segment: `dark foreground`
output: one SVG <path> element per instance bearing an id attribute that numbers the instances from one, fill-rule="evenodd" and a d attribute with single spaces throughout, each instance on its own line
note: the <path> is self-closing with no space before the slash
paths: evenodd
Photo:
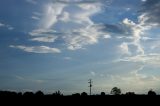
<path id="1" fill-rule="evenodd" d="M 151 106 L 153 106 L 159 104 L 160 104 L 160 95 L 153 96 L 143 95 L 125 95 L 113 96 L 109 95 L 103 96 L 56 96 L 46 95 L 44 96 L 1 96 L 0 99 L 2 105 L 0 106 L 4 106 L 9 104 L 16 105 L 21 105 L 21 106 L 25 105 L 29 106 L 34 104 L 38 105 L 38 104 L 47 106 L 48 105 L 58 106 L 62 105 L 63 106 L 67 105 L 82 106 L 89 105 L 104 106 L 102 105 L 109 106 L 116 105 L 118 104 L 119 106 L 123 105 L 132 106 L 142 104 L 142 105 L 147 104 L 151 104 Z"/>
<path id="2" fill-rule="evenodd" d="M 124 104 L 131 105 L 136 105 L 140 103 L 145 104 L 152 104 L 150 105 L 156 104 L 160 104 L 160 95 L 156 95 L 155 93 L 149 93 L 146 95 L 137 95 L 131 92 L 129 93 L 118 95 L 107 95 L 104 93 L 99 94 L 101 95 L 91 95 L 93 96 L 86 95 L 88 94 L 84 92 L 80 94 L 78 93 L 70 95 L 67 96 L 60 93 L 61 92 L 56 92 L 52 94 L 43 94 L 43 92 L 39 91 L 35 93 L 30 92 L 20 93 L 4 91 L 0 91 L 0 103 L 3 104 L 14 104 L 27 105 L 32 105 L 32 103 L 41 104 L 50 104 L 55 105 L 55 104 L 59 106 L 60 105 L 68 105 L 72 104 L 75 106 L 90 104 L 99 104 L 96 106 L 106 105 L 111 104 L 111 105 L 115 104 L 124 105 Z"/>

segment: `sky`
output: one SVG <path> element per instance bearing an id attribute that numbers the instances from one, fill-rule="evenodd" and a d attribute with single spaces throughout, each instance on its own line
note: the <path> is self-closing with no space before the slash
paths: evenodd
<path id="1" fill-rule="evenodd" d="M 84 91 L 89 93 L 88 82 L 90 78 L 93 80 L 93 85 L 92 90 L 93 94 L 104 92 L 109 93 L 114 86 L 121 88 L 122 93 L 132 91 L 136 93 L 147 93 L 151 88 L 158 93 L 160 92 L 160 29 L 160 0 L 1 0 L 0 3 L 0 90 L 25 91 L 34 91 L 41 90 L 47 93 L 51 93 L 59 90 L 65 94 L 70 94 L 78 92 L 80 93 Z"/>

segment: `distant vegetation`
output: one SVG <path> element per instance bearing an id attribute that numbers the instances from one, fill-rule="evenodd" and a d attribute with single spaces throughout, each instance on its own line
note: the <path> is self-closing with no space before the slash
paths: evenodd
<path id="1" fill-rule="evenodd" d="M 59 91 L 57 91 L 51 94 L 45 94 L 41 91 L 38 91 L 34 93 L 32 92 L 23 92 L 25 93 L 20 92 L 4 91 L 0 91 L 0 95 L 1 97 L 4 96 L 2 97 L 12 96 L 27 97 L 34 97 L 38 96 L 39 97 L 48 96 L 59 97 L 63 97 L 64 95 Z M 117 87 L 113 87 L 115 88 L 112 88 L 110 94 L 105 94 L 105 92 L 101 92 L 100 94 L 94 95 L 90 95 L 93 96 L 109 96 L 114 95 L 123 96 L 127 95 L 125 96 L 134 96 L 139 94 L 135 94 L 134 92 L 127 92 L 124 94 L 121 93 L 121 89 Z M 75 93 L 71 95 L 66 95 L 69 96 L 74 96 L 72 97 L 76 96 L 80 97 L 80 96 L 84 97 L 91 96 L 89 95 L 85 92 L 81 92 L 83 93 Z M 148 94 L 143 94 L 145 95 L 149 95 L 153 96 L 156 95 L 156 92 L 152 90 L 150 90 L 149 89 Z"/>

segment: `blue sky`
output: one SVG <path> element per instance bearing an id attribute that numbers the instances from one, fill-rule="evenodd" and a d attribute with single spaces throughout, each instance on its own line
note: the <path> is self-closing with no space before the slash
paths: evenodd
<path id="1" fill-rule="evenodd" d="M 159 11 L 160 7 L 160 0 L 44 0 L 4 0 L 0 2 L 0 62 L 0 90 L 29 91 L 34 91 L 41 90 L 48 93 L 60 90 L 65 94 L 71 94 L 77 92 L 89 92 L 88 83 L 88 79 L 92 78 L 93 82 L 93 93 L 99 93 L 102 91 L 109 93 L 111 89 L 116 86 L 121 88 L 123 93 L 129 91 L 133 91 L 137 93 L 145 93 L 149 90 L 152 89 L 159 92 L 160 84 L 159 85 L 160 77 L 160 45 L 159 41 L 160 13 Z"/>

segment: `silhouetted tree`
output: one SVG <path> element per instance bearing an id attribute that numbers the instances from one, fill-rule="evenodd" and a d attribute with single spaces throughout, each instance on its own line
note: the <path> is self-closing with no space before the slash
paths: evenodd
<path id="1" fill-rule="evenodd" d="M 80 96 L 80 93 L 74 93 L 76 94 L 72 94 L 72 96 Z"/>
<path id="2" fill-rule="evenodd" d="M 148 95 L 156 95 L 156 92 L 151 89 L 151 90 L 148 91 Z"/>
<path id="3" fill-rule="evenodd" d="M 57 91 L 51 95 L 55 96 L 63 96 L 63 95 L 59 90 Z"/>
<path id="4" fill-rule="evenodd" d="M 133 92 L 125 92 L 127 93 L 125 94 L 130 96 L 131 95 L 135 95 L 135 93 Z"/>
<path id="5" fill-rule="evenodd" d="M 89 95 L 85 92 L 83 92 L 82 91 L 81 96 L 87 96 Z"/>
<path id="6" fill-rule="evenodd" d="M 116 87 L 114 87 L 113 89 L 112 87 L 111 94 L 114 95 L 120 95 L 121 93 L 121 89 Z"/>
<path id="7" fill-rule="evenodd" d="M 17 93 L 16 92 L 8 91 L 0 91 L 0 96 L 17 96 Z"/>
<path id="8" fill-rule="evenodd" d="M 26 92 L 22 95 L 25 96 L 34 96 L 34 93 L 32 92 Z"/>
<path id="9" fill-rule="evenodd" d="M 44 96 L 44 93 L 42 91 L 38 91 L 34 94 L 37 96 Z"/>
<path id="10" fill-rule="evenodd" d="M 105 92 L 101 92 L 101 96 L 105 96 Z"/>
<path id="11" fill-rule="evenodd" d="M 22 96 L 22 92 L 20 92 L 16 95 L 21 96 Z"/>

